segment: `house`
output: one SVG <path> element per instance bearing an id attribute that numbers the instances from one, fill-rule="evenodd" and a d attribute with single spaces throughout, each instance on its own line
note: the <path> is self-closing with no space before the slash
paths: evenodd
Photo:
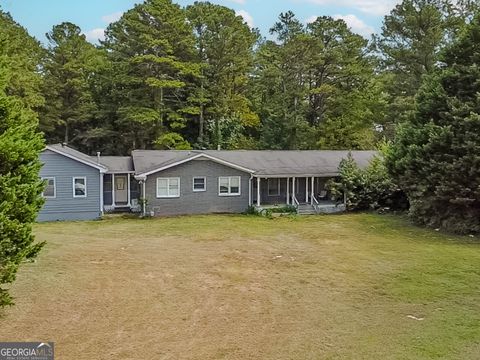
<path id="1" fill-rule="evenodd" d="M 94 219 L 109 211 L 137 211 L 153 216 L 214 213 L 241 213 L 249 206 L 260 208 L 272 206 L 292 205 L 303 213 L 335 212 L 344 210 L 344 204 L 334 201 L 325 189 L 325 185 L 328 180 L 337 176 L 340 161 L 348 156 L 348 151 L 254 151 L 244 150 L 236 151 L 188 150 L 178 151 L 134 150 L 130 157 L 89 156 L 63 145 L 49 145 L 40 156 L 44 164 L 40 175 L 48 182 L 44 194 L 46 202 L 39 215 L 39 221 Z M 375 151 L 351 151 L 352 155 L 360 167 L 365 167 L 375 155 Z"/>
<path id="2" fill-rule="evenodd" d="M 122 210 L 130 210 L 135 199 L 139 199 L 138 182 L 133 179 L 134 171 L 131 157 L 102 157 L 98 156 L 92 157 L 64 145 L 48 145 L 40 155 L 40 159 L 43 165 L 39 175 L 46 181 L 46 187 L 44 193 L 45 203 L 38 216 L 38 221 L 90 220 L 99 218 L 104 212 L 117 209 Z"/>

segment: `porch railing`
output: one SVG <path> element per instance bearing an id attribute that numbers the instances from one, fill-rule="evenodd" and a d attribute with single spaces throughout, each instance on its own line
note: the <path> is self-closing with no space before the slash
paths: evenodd
<path id="1" fill-rule="evenodd" d="M 319 204 L 320 206 L 319 202 L 313 194 L 311 195 L 312 199 L 312 204 L 316 213 L 318 214 L 319 212 Z"/>
<path id="2" fill-rule="evenodd" d="M 293 205 L 296 206 L 294 207 L 298 209 L 299 205 L 299 201 L 297 199 L 295 195 L 292 195 Z"/>

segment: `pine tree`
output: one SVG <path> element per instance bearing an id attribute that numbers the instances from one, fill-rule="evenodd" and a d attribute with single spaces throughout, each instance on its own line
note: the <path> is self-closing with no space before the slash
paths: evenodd
<path id="1" fill-rule="evenodd" d="M 461 233 L 480 233 L 480 139 L 478 135 L 480 131 L 480 66 L 480 17 L 477 16 L 458 40 L 447 49 L 443 57 L 443 67 L 440 72 L 428 78 L 417 98 L 417 109 L 414 117 L 400 128 L 395 144 L 388 158 L 390 171 L 410 198 L 412 218 L 418 223 Z"/>
<path id="2" fill-rule="evenodd" d="M 345 148 L 355 149 L 372 148 L 374 141 L 374 125 L 382 116 L 382 90 L 374 80 L 374 65 L 367 53 L 367 40 L 352 32 L 343 20 L 336 20 L 330 17 L 320 17 L 305 27 L 292 13 L 280 14 L 279 20 L 270 31 L 277 36 L 277 41 L 266 41 L 259 47 L 257 54 L 253 96 L 256 109 L 262 121 L 261 136 L 262 147 L 280 149 Z"/>
<path id="3" fill-rule="evenodd" d="M 85 149 L 83 138 L 89 123 L 93 122 L 96 109 L 90 87 L 90 82 L 97 69 L 99 61 L 99 51 L 91 44 L 87 42 L 79 27 L 71 23 L 66 22 L 55 26 L 47 36 L 50 43 L 46 59 L 43 65 L 45 75 L 43 89 L 46 101 L 45 106 L 40 113 L 40 127 L 46 134 L 48 142 L 60 142 L 69 143 L 78 148 Z"/>
<path id="4" fill-rule="evenodd" d="M 224 130 L 239 128 L 241 133 L 245 128 L 255 128 L 259 122 L 258 116 L 251 109 L 251 105 L 247 96 L 249 75 L 253 67 L 253 49 L 258 37 L 257 32 L 253 30 L 232 10 L 226 7 L 205 2 L 197 2 L 187 8 L 188 19 L 193 26 L 196 39 L 197 60 L 201 65 L 201 75 L 195 94 L 199 110 L 199 146 L 216 148 L 220 144 L 223 148 L 233 146 L 239 133 Z"/>
<path id="5" fill-rule="evenodd" d="M 106 39 L 103 44 L 108 51 L 109 57 L 115 70 L 115 74 L 111 81 L 115 84 L 114 97 L 117 107 L 117 127 L 123 136 L 124 147 L 127 149 L 156 147 L 161 149 L 182 148 L 190 148 L 190 142 L 184 137 L 188 133 L 187 125 L 199 114 L 198 105 L 189 98 L 194 85 L 200 74 L 200 66 L 195 60 L 195 40 L 191 24 L 187 20 L 185 10 L 168 0 L 148 0 L 126 12 L 120 20 L 110 25 L 106 32 Z"/>
<path id="6" fill-rule="evenodd" d="M 38 70 L 44 55 L 44 51 L 39 42 L 29 35 L 27 31 L 13 20 L 9 14 L 5 13 L 0 10 L 0 45 L 4 58 L 2 66 L 9 71 L 4 71 L 4 77 L 5 93 L 9 96 L 13 96 L 20 100 L 25 107 L 35 110 L 44 104 L 44 99 L 41 93 L 41 89 L 42 79 Z"/>
<path id="7" fill-rule="evenodd" d="M 14 282 L 19 265 L 25 260 L 36 256 L 43 244 L 35 243 L 32 231 L 32 225 L 43 202 L 41 195 L 44 185 L 39 176 L 40 164 L 39 153 L 44 147 L 42 136 L 37 131 L 38 122 L 32 111 L 24 106 L 18 98 L 6 95 L 5 90 L 8 86 L 10 77 L 8 63 L 9 59 L 4 47 L 0 43 L 0 307 L 14 304 L 13 300 L 5 285 Z"/>
<path id="8" fill-rule="evenodd" d="M 397 124 L 411 116 L 414 111 L 414 98 L 422 83 L 423 77 L 430 74 L 436 70 L 441 52 L 461 30 L 469 20 L 471 15 L 471 10 L 475 8 L 475 4 L 469 0 L 453 2 L 449 0 L 403 0 L 385 17 L 381 34 L 376 37 L 376 46 L 381 55 L 382 82 L 388 95 L 388 109 L 387 116 L 384 122 L 391 135 Z"/>

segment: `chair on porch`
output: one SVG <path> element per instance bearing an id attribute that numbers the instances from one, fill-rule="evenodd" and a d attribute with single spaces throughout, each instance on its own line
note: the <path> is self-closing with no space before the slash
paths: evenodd
<path id="1" fill-rule="evenodd" d="M 320 200 L 324 201 L 328 200 L 328 194 L 327 190 L 321 190 L 318 195 L 318 200 Z"/>

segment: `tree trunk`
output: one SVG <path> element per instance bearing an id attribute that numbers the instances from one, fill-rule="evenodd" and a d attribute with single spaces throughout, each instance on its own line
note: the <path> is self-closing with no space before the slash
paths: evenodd
<path id="1" fill-rule="evenodd" d="M 204 86 L 203 81 L 202 79 L 201 87 L 201 91 L 202 101 L 200 106 L 199 125 L 199 132 L 198 141 L 199 145 L 203 147 L 204 139 L 204 106 L 203 102 L 204 90 Z"/>
<path id="2" fill-rule="evenodd" d="M 200 146 L 203 146 L 204 138 L 204 106 L 203 103 L 200 107 L 199 124 L 199 133 L 198 142 Z"/>
<path id="3" fill-rule="evenodd" d="M 65 125 L 64 142 L 66 144 L 68 144 L 69 138 L 69 132 L 68 121 L 65 121 Z"/>

